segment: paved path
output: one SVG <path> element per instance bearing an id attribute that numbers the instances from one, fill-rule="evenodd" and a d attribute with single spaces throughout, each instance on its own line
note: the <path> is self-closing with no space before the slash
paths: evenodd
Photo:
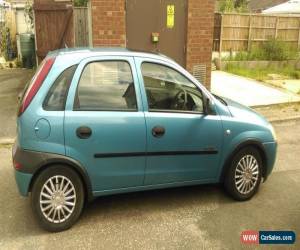
<path id="1" fill-rule="evenodd" d="M 221 96 L 226 97 L 243 104 L 249 106 L 255 106 L 266 105 L 291 102 L 300 101 L 300 96 L 292 93 L 265 85 L 255 80 L 250 79 L 220 71 L 212 71 L 212 86 L 211 91 L 216 94 Z"/>
<path id="2" fill-rule="evenodd" d="M 0 72 L 0 121 L 1 127 L 0 134 L 0 138 L 10 138 L 15 137 L 16 125 L 16 121 L 17 105 L 18 101 L 17 98 L 19 93 L 23 90 L 25 85 L 29 81 L 33 74 L 33 70 L 19 69 L 1 69 Z"/>
<path id="3" fill-rule="evenodd" d="M 300 163 L 300 143 L 300 121 L 274 125 L 278 133 L 279 145 L 277 162 L 273 173 L 266 183 L 262 184 L 260 191 L 252 200 L 245 202 L 236 202 L 224 194 L 221 187 L 212 185 L 152 191 L 110 196 L 99 198 L 87 206 L 83 215 L 75 226 L 67 231 L 59 233 L 49 233 L 42 230 L 33 219 L 33 215 L 30 208 L 30 199 L 22 198 L 17 191 L 11 165 L 11 150 L 7 147 L 0 147 L 1 166 L 0 175 L 0 249 L 103 249 L 107 250 L 114 249 L 214 249 L 226 250 L 237 249 L 274 249 L 274 246 L 243 246 L 240 242 L 240 235 L 243 230 L 292 230 L 296 232 L 297 244 L 290 246 L 281 246 L 275 249 L 300 249 Z"/>

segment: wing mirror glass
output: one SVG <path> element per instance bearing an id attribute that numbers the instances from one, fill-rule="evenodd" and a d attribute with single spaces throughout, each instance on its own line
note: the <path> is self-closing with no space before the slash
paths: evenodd
<path id="1" fill-rule="evenodd" d="M 209 109 L 210 105 L 210 99 L 208 97 L 204 97 L 204 106 L 203 104 L 204 109 L 204 113 L 205 115 L 209 115 L 209 113 L 210 107 Z"/>
<path id="2" fill-rule="evenodd" d="M 212 106 L 212 103 L 209 97 L 204 97 L 204 115 L 214 115 L 215 113 L 215 112 Z"/>

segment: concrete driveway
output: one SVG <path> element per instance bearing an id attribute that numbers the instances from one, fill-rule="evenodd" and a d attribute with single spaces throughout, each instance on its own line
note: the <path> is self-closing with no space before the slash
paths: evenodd
<path id="1" fill-rule="evenodd" d="M 0 138 L 8 138 L 15 137 L 16 124 L 17 102 L 18 102 L 17 98 L 19 93 L 23 90 L 25 85 L 29 81 L 33 74 L 33 70 L 19 69 L 2 69 L 0 72 L 0 122 L 2 126 L 0 133 Z"/>
<path id="2" fill-rule="evenodd" d="M 233 100 L 248 106 L 255 106 L 275 104 L 284 103 L 295 102 L 300 101 L 300 96 L 290 92 L 273 87 L 268 86 L 258 81 L 231 74 L 226 72 L 220 71 L 213 71 L 212 76 L 211 91 L 215 94 L 232 99 Z"/>
<path id="3" fill-rule="evenodd" d="M 240 243 L 240 233 L 244 230 L 292 230 L 296 232 L 297 240 L 295 245 L 277 248 L 281 249 L 300 249 L 299 235 L 300 231 L 300 169 L 299 159 L 300 145 L 300 121 L 293 121 L 286 123 L 280 123 L 275 126 L 278 133 L 279 143 L 278 159 L 273 173 L 254 198 L 247 202 L 236 202 L 226 196 L 219 186 L 200 186 L 135 193 L 103 197 L 96 200 L 87 206 L 79 222 L 68 231 L 52 234 L 41 230 L 33 219 L 29 199 L 19 196 L 14 180 L 10 157 L 10 148 L 1 146 L 0 151 L 1 162 L 0 176 L 0 249 L 143 249 L 255 249 L 274 249 L 274 246 L 245 246 Z"/>

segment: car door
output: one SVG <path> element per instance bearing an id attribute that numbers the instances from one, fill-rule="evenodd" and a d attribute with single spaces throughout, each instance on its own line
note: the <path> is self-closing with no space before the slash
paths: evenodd
<path id="1" fill-rule="evenodd" d="M 143 84 L 142 93 L 145 109 L 145 115 L 147 131 L 147 153 L 145 179 L 145 185 L 149 185 L 170 183 L 199 181 L 204 183 L 214 181 L 218 172 L 220 158 L 223 139 L 223 132 L 221 121 L 219 115 L 204 115 L 203 92 L 198 84 L 194 82 L 191 77 L 185 76 L 186 72 L 179 66 L 164 61 L 142 58 L 135 58 L 136 64 L 138 69 L 139 79 Z"/>
<path id="2" fill-rule="evenodd" d="M 86 168 L 92 184 L 93 191 L 97 192 L 139 186 L 143 185 L 145 165 L 146 133 L 145 122 L 140 95 L 140 90 L 134 65 L 134 61 L 132 57 L 103 56 L 101 57 L 94 57 L 83 60 L 78 66 L 71 84 L 66 105 L 64 128 L 66 155 L 78 161 Z"/>

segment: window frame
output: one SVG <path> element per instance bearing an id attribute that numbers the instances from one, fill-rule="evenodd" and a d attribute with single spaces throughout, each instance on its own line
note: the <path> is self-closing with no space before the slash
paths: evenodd
<path id="1" fill-rule="evenodd" d="M 87 62 L 83 67 L 81 71 L 78 79 L 77 84 L 75 91 L 74 97 L 72 105 L 72 111 L 78 112 L 88 112 L 92 111 L 97 112 L 139 112 L 138 103 L 137 93 L 136 86 L 134 78 L 133 71 L 131 64 L 128 60 L 124 59 L 112 58 L 110 59 L 101 59 L 90 61 Z M 133 82 L 133 86 L 135 91 L 136 109 L 84 109 L 76 108 L 75 106 L 75 102 L 78 94 L 78 90 L 81 78 L 83 73 L 87 66 L 93 63 L 100 63 L 102 62 L 123 62 L 127 63 L 130 69 L 131 74 Z"/>
<path id="2" fill-rule="evenodd" d="M 205 113 L 205 106 L 204 108 L 205 102 L 204 93 L 200 87 L 196 84 L 189 78 L 181 72 L 175 68 L 169 65 L 162 62 L 148 60 L 146 59 L 147 60 L 142 60 L 139 67 L 141 76 L 142 77 L 144 92 L 145 90 L 145 95 L 147 104 L 147 108 L 148 112 L 153 113 L 166 113 L 177 114 L 175 113 L 182 114 L 195 114 L 204 115 Z M 202 112 L 198 111 L 179 110 L 175 110 L 155 109 L 150 109 L 149 107 L 149 103 L 146 89 L 142 67 L 144 63 L 149 63 L 161 66 L 166 67 L 176 72 L 186 79 L 195 86 L 198 91 L 200 91 L 202 98 L 201 98 L 203 105 L 203 110 Z"/>
<path id="3" fill-rule="evenodd" d="M 70 88 L 72 84 L 73 78 L 78 67 L 78 64 L 74 64 L 74 65 L 69 66 L 59 73 L 59 74 L 52 83 L 50 87 L 47 92 L 46 96 L 44 98 L 42 105 L 43 110 L 49 112 L 54 112 L 65 111 L 66 109 L 66 105 Z M 50 96 L 50 92 L 56 83 L 56 82 L 61 75 L 65 73 L 65 71 L 70 69 L 70 68 L 74 67 L 74 70 L 68 85 L 65 93 L 64 100 L 63 108 L 60 110 L 55 110 L 47 109 L 46 104 L 47 101 L 48 103 Z"/>

